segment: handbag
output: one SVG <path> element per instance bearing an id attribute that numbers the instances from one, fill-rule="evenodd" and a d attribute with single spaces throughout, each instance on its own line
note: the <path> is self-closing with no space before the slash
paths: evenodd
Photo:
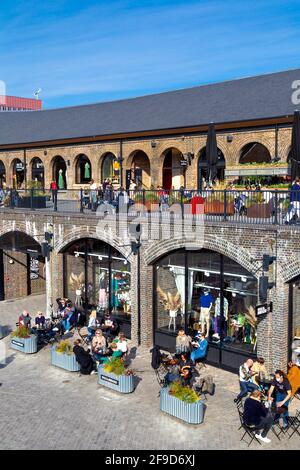
<path id="1" fill-rule="evenodd" d="M 196 321 L 193 325 L 193 330 L 199 331 L 200 327 L 199 323 L 196 323 Z"/>

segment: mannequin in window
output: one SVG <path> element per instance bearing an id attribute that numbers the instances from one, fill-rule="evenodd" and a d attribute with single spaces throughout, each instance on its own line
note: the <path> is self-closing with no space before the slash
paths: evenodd
<path id="1" fill-rule="evenodd" d="M 87 161 L 84 166 L 84 178 L 85 180 L 89 180 L 91 176 L 90 167 L 90 165 Z"/>
<path id="2" fill-rule="evenodd" d="M 61 190 L 65 189 L 65 185 L 64 181 L 63 170 L 61 169 L 59 170 L 58 181 L 58 188 Z"/>
<path id="3" fill-rule="evenodd" d="M 215 323 L 214 328 L 215 334 L 216 334 L 220 335 L 222 322 L 221 321 L 221 297 L 220 293 L 219 293 L 215 303 Z M 227 330 L 228 310 L 228 301 L 224 296 L 223 298 L 223 310 L 224 314 L 223 331 L 223 336 L 224 338 L 227 334 Z"/>
<path id="4" fill-rule="evenodd" d="M 108 305 L 107 298 L 107 290 L 106 292 L 107 286 L 107 278 L 106 273 L 105 271 L 101 273 L 99 279 L 99 306 L 100 308 L 104 308 L 106 309 Z"/>
<path id="5" fill-rule="evenodd" d="M 202 333 L 205 333 L 205 325 L 206 327 L 206 337 L 208 337 L 210 328 L 210 314 L 211 308 L 213 304 L 214 299 L 209 290 L 205 289 L 203 294 L 201 295 L 199 305 L 200 303 L 200 317 L 199 324 L 201 324 L 201 329 Z"/>

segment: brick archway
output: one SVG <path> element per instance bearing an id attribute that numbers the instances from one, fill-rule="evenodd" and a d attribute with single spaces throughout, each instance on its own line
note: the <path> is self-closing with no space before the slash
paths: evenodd
<path id="1" fill-rule="evenodd" d="M 238 253 L 235 245 L 227 240 L 223 240 L 219 237 L 209 236 L 204 241 L 196 240 L 192 242 L 187 242 L 183 240 L 166 240 L 153 244 L 143 252 L 143 258 L 146 265 L 151 265 L 169 252 L 175 250 L 184 248 L 192 250 L 208 249 L 224 255 L 238 263 L 257 278 L 258 276 L 256 272 L 260 266 L 258 262 L 253 262 L 251 253 L 240 246 Z"/>

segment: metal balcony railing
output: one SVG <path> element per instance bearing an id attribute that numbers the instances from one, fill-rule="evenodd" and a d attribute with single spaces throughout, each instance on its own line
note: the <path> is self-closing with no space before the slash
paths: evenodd
<path id="1" fill-rule="evenodd" d="M 188 217 L 201 217 L 205 220 L 214 221 L 223 221 L 244 224 L 266 224 L 277 225 L 292 224 L 300 227 L 300 191 L 276 190 L 204 190 L 200 192 L 193 190 L 162 190 L 107 191 L 103 194 L 102 190 L 62 190 L 54 191 L 38 189 L 22 190 L 0 190 L 0 211 L 15 210 L 49 212 L 86 214 L 103 216 L 107 214 L 115 214 L 128 213 L 134 216 L 137 213 L 155 217 L 170 213 L 175 217 L 181 218 Z"/>

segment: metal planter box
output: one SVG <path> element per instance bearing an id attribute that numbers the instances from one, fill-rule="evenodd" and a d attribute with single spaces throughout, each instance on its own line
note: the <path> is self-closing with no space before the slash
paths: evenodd
<path id="1" fill-rule="evenodd" d="M 202 399 L 197 402 L 195 403 L 186 403 L 173 396 L 169 395 L 169 388 L 162 388 L 160 394 L 160 410 L 171 415 L 188 423 L 193 424 L 199 424 L 203 422 L 205 406 Z"/>
<path id="2" fill-rule="evenodd" d="M 28 338 L 21 338 L 13 336 L 11 336 L 10 342 L 10 346 L 11 348 L 24 353 L 29 354 L 36 353 L 37 351 L 37 337 L 36 335 L 32 335 Z"/>
<path id="3" fill-rule="evenodd" d="M 112 373 L 109 373 L 105 371 L 103 366 L 98 366 L 98 382 L 99 384 L 121 393 L 132 393 L 134 390 L 134 375 L 122 375 L 118 376 Z"/>
<path id="4" fill-rule="evenodd" d="M 51 350 L 51 364 L 55 366 L 66 370 L 72 372 L 77 372 L 80 370 L 80 366 L 76 360 L 76 358 L 74 354 L 69 355 L 67 354 L 60 353 L 56 351 L 55 347 L 54 346 Z"/>

